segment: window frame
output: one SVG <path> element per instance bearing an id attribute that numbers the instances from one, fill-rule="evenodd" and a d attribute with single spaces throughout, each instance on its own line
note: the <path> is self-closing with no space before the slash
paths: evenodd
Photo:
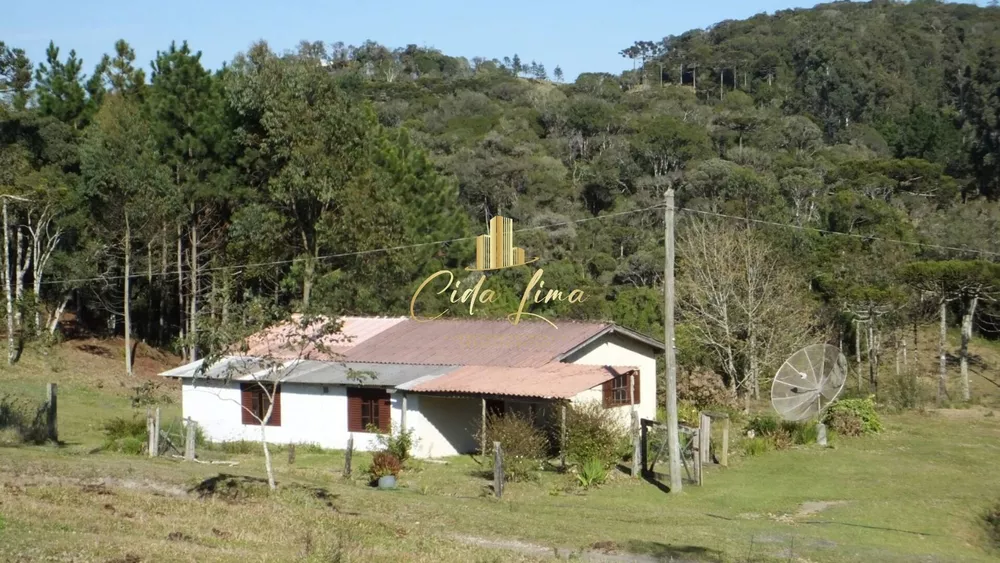
<path id="1" fill-rule="evenodd" d="M 633 404 L 633 399 L 630 395 L 629 390 L 629 382 L 630 378 L 634 378 L 633 386 L 634 404 L 638 405 L 640 402 L 640 373 L 636 370 L 619 374 L 607 381 L 602 386 L 602 395 L 604 408 L 616 408 Z M 617 393 L 621 393 L 623 398 L 616 398 Z"/>

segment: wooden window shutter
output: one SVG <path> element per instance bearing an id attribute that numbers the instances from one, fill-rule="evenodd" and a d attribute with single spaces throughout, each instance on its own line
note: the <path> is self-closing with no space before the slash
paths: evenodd
<path id="1" fill-rule="evenodd" d="M 361 407 L 362 399 L 360 390 L 355 388 L 347 388 L 348 407 L 347 412 L 348 418 L 347 423 L 349 432 L 361 432 L 365 430 L 362 427 Z"/>
<path id="2" fill-rule="evenodd" d="M 271 416 L 268 422 L 268 426 L 281 426 L 281 387 L 279 383 L 273 389 L 273 399 L 274 405 Z"/>
<path id="3" fill-rule="evenodd" d="M 378 395 L 379 414 L 378 415 L 379 427 L 381 431 L 387 433 L 391 432 L 391 400 L 389 395 L 386 391 Z"/>
<path id="4" fill-rule="evenodd" d="M 240 385 L 241 395 L 241 423 L 245 425 L 259 424 L 255 419 L 252 413 L 253 411 L 253 394 L 250 385 L 245 383 Z"/>
<path id="5" fill-rule="evenodd" d="M 612 406 L 613 398 L 613 387 L 614 379 L 607 381 L 602 385 L 602 394 L 603 404 L 604 408 L 609 408 Z"/>

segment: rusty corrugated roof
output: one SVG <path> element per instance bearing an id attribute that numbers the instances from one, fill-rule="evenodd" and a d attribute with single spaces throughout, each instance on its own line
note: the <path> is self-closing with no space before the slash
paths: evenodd
<path id="1" fill-rule="evenodd" d="M 315 322 L 307 326 L 301 326 L 301 315 L 293 315 L 292 320 L 269 328 L 248 339 L 249 348 L 245 355 L 295 359 L 317 359 L 336 360 L 353 347 L 406 320 L 406 317 L 340 317 L 342 324 L 338 333 L 325 336 L 320 341 L 326 350 L 321 352 L 308 340 L 315 339 L 323 324 L 329 321 L 324 317 L 317 317 Z"/>
<path id="2" fill-rule="evenodd" d="M 553 363 L 539 367 L 463 366 L 443 375 L 419 383 L 409 388 L 414 392 L 498 395 L 553 399 L 567 399 L 603 383 L 617 376 L 638 369 L 633 367 L 620 367 L 557 363 Z"/>
<path id="3" fill-rule="evenodd" d="M 528 367 L 545 365 L 605 330 L 611 325 L 607 323 L 559 322 L 556 327 L 541 321 L 521 321 L 515 325 L 505 320 L 438 319 L 430 321 L 409 321 L 396 324 L 346 351 L 344 360 L 356 362 L 391 363 L 439 365 L 481 365 L 515 367 Z"/>

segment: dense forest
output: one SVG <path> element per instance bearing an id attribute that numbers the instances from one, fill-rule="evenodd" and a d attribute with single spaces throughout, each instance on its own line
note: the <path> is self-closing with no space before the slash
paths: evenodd
<path id="1" fill-rule="evenodd" d="M 932 320 L 994 335 L 1000 278 L 993 264 L 1000 250 L 1000 9 L 926 1 L 882 2 L 838 2 L 735 21 L 622 48 L 633 69 L 620 74 L 590 73 L 564 84 L 561 70 L 513 57 L 467 59 L 412 45 L 394 50 L 371 41 L 359 46 L 305 41 L 288 53 L 257 42 L 216 72 L 203 67 L 194 45 L 170 44 L 145 71 L 125 39 L 92 68 L 53 42 L 44 61 L 31 61 L 14 45 L 0 43 L 0 196 L 2 200 L 5 312 L 11 362 L 27 340 L 51 338 L 65 312 L 89 332 L 126 336 L 126 362 L 134 339 L 173 348 L 190 360 L 209 352 L 221 327 L 243 322 L 254 310 L 407 315 L 412 294 L 424 277 L 443 268 L 461 273 L 474 257 L 472 240 L 496 213 L 515 219 L 518 245 L 539 256 L 547 287 L 586 290 L 586 303 L 540 303 L 531 310 L 553 318 L 605 318 L 653 335 L 662 334 L 665 190 L 675 188 L 678 207 L 679 354 L 682 365 L 709 368 L 746 396 L 759 394 L 763 377 L 793 346 L 825 338 L 869 359 L 874 387 L 880 349 L 905 343 L 907 327 Z M 531 271 L 514 269 L 490 275 L 498 300 L 475 308 L 478 315 L 504 315 L 516 309 Z M 441 311 L 447 295 L 429 296 L 421 310 Z"/>

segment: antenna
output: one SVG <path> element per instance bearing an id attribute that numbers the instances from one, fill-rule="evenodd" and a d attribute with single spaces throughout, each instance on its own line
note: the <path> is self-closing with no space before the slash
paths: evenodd
<path id="1" fill-rule="evenodd" d="M 818 344 L 805 347 L 791 355 L 778 370 L 772 383 L 771 400 L 773 408 L 783 419 L 791 421 L 804 421 L 815 417 L 819 420 L 821 412 L 835 400 L 842 390 L 847 377 L 847 360 L 837 347 L 827 344 Z M 825 428 L 820 421 L 820 444 L 825 446 L 826 438 Z"/>

